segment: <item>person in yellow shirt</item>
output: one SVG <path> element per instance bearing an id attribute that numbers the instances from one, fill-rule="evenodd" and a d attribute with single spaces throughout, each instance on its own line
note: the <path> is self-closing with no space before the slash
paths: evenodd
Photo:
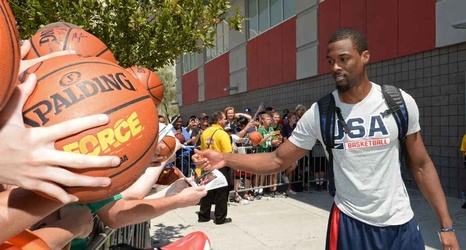
<path id="1" fill-rule="evenodd" d="M 463 161 L 465 168 L 466 171 L 466 135 L 465 133 L 462 139 L 461 147 L 460 149 L 463 155 Z M 466 209 L 466 200 L 465 200 L 463 205 L 462 206 L 463 209 Z M 464 194 L 463 192 L 463 197 L 461 198 L 465 199 Z"/>
<path id="2" fill-rule="evenodd" d="M 227 218 L 227 212 L 229 192 L 229 185 L 208 191 L 206 196 L 201 199 L 200 206 L 200 210 L 198 214 L 198 222 L 206 222 L 210 221 L 211 204 L 215 204 L 215 216 L 214 223 L 218 225 L 232 222 L 232 218 Z M 224 131 L 224 127 L 227 121 L 226 116 L 223 111 L 217 111 L 211 116 L 212 126 L 208 127 L 201 135 L 201 149 L 212 149 L 219 152 L 226 153 L 232 153 L 232 144 L 229 135 Z M 219 169 L 229 182 L 230 172 L 230 168 L 226 166 Z"/>

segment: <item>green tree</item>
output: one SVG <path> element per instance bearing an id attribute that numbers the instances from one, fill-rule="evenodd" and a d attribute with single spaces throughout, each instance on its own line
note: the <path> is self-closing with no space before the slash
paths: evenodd
<path id="1" fill-rule="evenodd" d="M 213 47 L 216 31 L 215 25 L 225 20 L 231 29 L 240 30 L 245 18 L 240 16 L 240 12 L 237 8 L 235 15 L 227 18 L 227 13 L 231 5 L 227 0 L 78 0 L 74 1 L 64 0 L 9 0 L 17 21 L 21 37 L 26 39 L 33 35 L 41 26 L 52 22 L 63 21 L 78 25 L 101 39 L 111 50 L 122 67 L 141 65 L 151 69 L 159 68 L 169 64 L 174 64 L 174 60 L 184 53 L 200 52 L 204 47 Z"/>
<path id="2" fill-rule="evenodd" d="M 179 110 L 178 109 L 178 105 L 172 103 L 176 101 L 176 93 L 175 78 L 174 71 L 172 66 L 165 66 L 156 72 L 160 78 L 164 85 L 164 96 L 162 102 L 158 106 L 158 114 L 164 116 L 167 120 L 178 114 Z"/>

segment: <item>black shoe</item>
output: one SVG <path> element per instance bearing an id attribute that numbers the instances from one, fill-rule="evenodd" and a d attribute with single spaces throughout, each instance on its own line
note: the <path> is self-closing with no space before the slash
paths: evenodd
<path id="1" fill-rule="evenodd" d="M 466 201 L 461 207 L 462 209 L 466 209 Z"/>
<path id="2" fill-rule="evenodd" d="M 214 221 L 214 223 L 218 225 L 230 223 L 232 222 L 232 219 L 230 218 L 226 218 L 221 222 Z"/>
<path id="3" fill-rule="evenodd" d="M 198 219 L 199 224 L 200 223 L 208 222 L 211 220 Z"/>

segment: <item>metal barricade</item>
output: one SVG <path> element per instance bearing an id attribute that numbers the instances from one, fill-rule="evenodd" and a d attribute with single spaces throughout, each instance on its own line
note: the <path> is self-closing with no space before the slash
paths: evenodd
<path id="1" fill-rule="evenodd" d="M 261 193 L 266 189 L 287 196 L 289 190 L 299 192 L 309 190 L 313 188 L 319 191 L 326 190 L 328 181 L 327 171 L 328 163 L 325 153 L 325 150 L 318 141 L 311 152 L 310 152 L 287 169 L 287 170 L 277 174 L 259 175 L 249 173 L 233 169 L 232 176 L 233 189 L 230 193 L 232 198 L 229 201 L 238 201 L 238 194 L 242 198 L 248 197 L 247 194 L 256 196 Z M 244 154 L 249 154 L 256 153 L 255 147 L 249 146 L 244 147 L 239 147 L 235 153 Z"/>
<path id="2" fill-rule="evenodd" d="M 107 250 L 116 245 L 123 243 L 133 247 L 142 249 L 146 248 L 151 247 L 150 226 L 150 221 L 132 225 L 117 229 L 112 229 L 105 226 L 96 216 L 94 222 L 94 232 L 91 234 L 92 236 L 86 249 L 93 250 Z"/>

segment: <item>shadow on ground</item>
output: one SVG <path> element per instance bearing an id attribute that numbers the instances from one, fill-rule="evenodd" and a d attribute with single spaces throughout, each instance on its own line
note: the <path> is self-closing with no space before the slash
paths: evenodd
<path id="1" fill-rule="evenodd" d="M 183 237 L 185 235 L 180 232 L 192 226 L 187 226 L 180 224 L 176 226 L 167 226 L 161 223 L 159 224 L 153 225 L 154 227 L 154 232 L 152 238 L 151 236 L 152 242 L 152 247 L 161 247 L 171 243 Z"/>

